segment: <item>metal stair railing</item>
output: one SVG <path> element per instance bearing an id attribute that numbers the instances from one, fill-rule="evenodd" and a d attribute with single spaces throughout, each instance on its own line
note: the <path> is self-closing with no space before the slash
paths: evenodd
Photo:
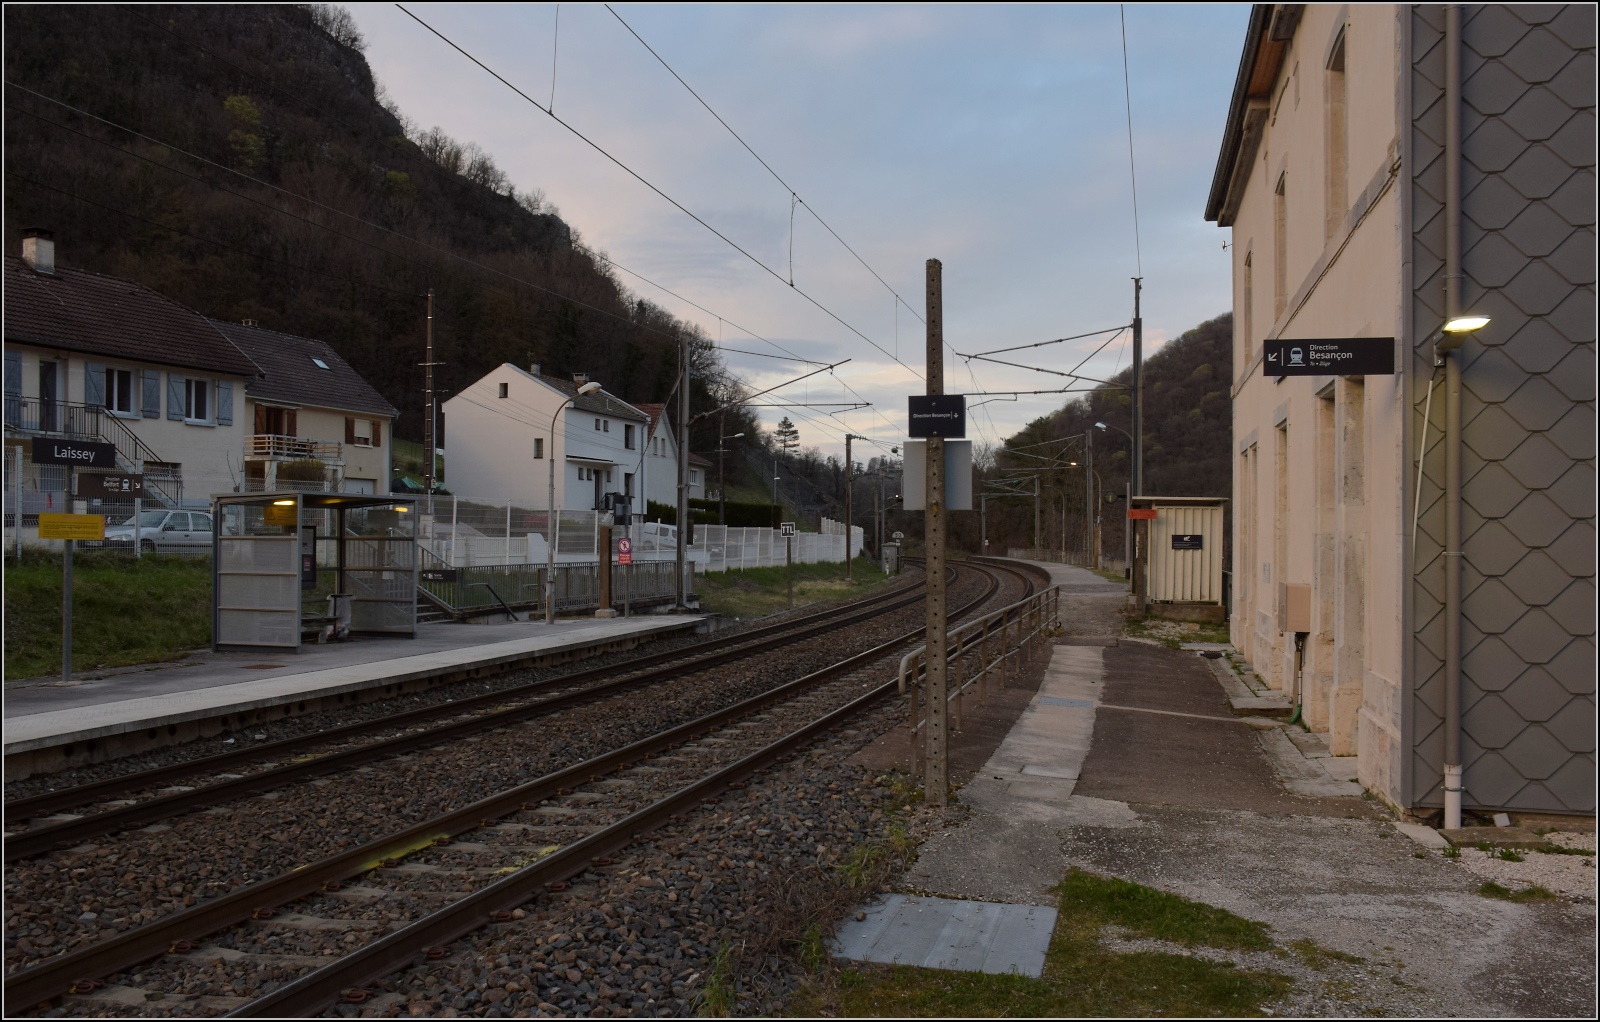
<path id="1" fill-rule="evenodd" d="M 38 398 L 6 397 L 6 425 L 24 432 L 58 434 L 71 438 L 112 443 L 125 471 L 136 472 L 140 463 L 168 464 L 125 424 L 101 406 L 76 402 L 48 401 Z M 181 506 L 182 478 L 146 473 L 146 491 L 153 491 L 169 506 Z"/>

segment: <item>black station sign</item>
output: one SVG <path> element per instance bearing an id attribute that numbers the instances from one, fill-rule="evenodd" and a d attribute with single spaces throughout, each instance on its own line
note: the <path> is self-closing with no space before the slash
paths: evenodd
<path id="1" fill-rule="evenodd" d="M 67 465 L 88 468 L 116 468 L 116 448 L 111 443 L 44 439 L 34 439 L 32 459 L 36 464 Z"/>
<path id="2" fill-rule="evenodd" d="M 914 395 L 908 397 L 908 436 L 912 438 L 965 438 L 966 407 L 964 394 L 951 395 Z"/>
<path id="3" fill-rule="evenodd" d="M 1203 536 L 1199 534 L 1172 534 L 1171 539 L 1171 550 L 1203 550 Z"/>
<path id="4" fill-rule="evenodd" d="M 1394 375 L 1394 337 L 1370 338 L 1268 340 L 1263 342 L 1263 374 L 1268 377 L 1341 375 Z"/>
<path id="5" fill-rule="evenodd" d="M 453 583 L 458 581 L 458 571 L 454 569 L 421 569 L 418 574 L 421 581 L 437 583 Z"/>
<path id="6" fill-rule="evenodd" d="M 123 498 L 128 499 L 144 497 L 144 476 L 140 474 L 114 473 L 89 473 L 77 476 L 78 489 L 77 496 L 84 498 Z"/>

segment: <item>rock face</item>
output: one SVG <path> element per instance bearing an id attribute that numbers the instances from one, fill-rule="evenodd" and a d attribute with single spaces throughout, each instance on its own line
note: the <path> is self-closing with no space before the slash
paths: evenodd
<path id="1" fill-rule="evenodd" d="M 385 107 L 354 30 L 307 5 L 18 7 L 5 10 L 5 71 L 21 113 L 6 120 L 6 213 L 15 225 L 52 228 L 61 264 L 132 278 L 197 311 L 222 320 L 254 319 L 275 330 L 327 340 L 401 412 L 402 431 L 420 432 L 422 398 L 414 374 L 424 326 L 420 294 L 434 287 L 439 388 L 455 391 L 501 362 L 541 361 L 550 373 L 606 370 L 608 387 L 637 401 L 660 400 L 670 386 L 677 321 L 623 291 L 573 239 L 572 232 L 528 181 L 518 189 L 478 146 L 409 124 L 397 109 Z"/>

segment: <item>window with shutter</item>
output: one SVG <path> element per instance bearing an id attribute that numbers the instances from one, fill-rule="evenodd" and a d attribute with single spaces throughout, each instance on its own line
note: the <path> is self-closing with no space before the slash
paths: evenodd
<path id="1" fill-rule="evenodd" d="M 90 362 L 85 365 L 84 388 L 84 403 L 91 407 L 106 407 L 106 367 L 100 363 Z"/>
<path id="2" fill-rule="evenodd" d="M 371 420 L 371 438 L 373 448 L 380 448 L 382 445 L 382 420 Z"/>
<path id="3" fill-rule="evenodd" d="M 233 385 L 231 381 L 219 381 L 216 385 L 216 400 L 215 421 L 222 426 L 231 426 L 233 421 Z"/>
<path id="4" fill-rule="evenodd" d="M 347 417 L 345 420 L 345 442 L 351 444 L 355 444 L 355 422 L 354 418 Z"/>
<path id="5" fill-rule="evenodd" d="M 4 367 L 4 421 L 6 425 L 19 426 L 21 419 L 21 383 L 22 369 L 20 352 L 6 352 Z"/>
<path id="6" fill-rule="evenodd" d="M 168 373 L 167 416 L 169 420 L 181 420 L 185 418 L 187 382 L 185 377 L 176 374 Z"/>
<path id="7" fill-rule="evenodd" d="M 142 374 L 142 417 L 147 418 L 159 418 L 161 414 L 160 371 L 146 370 Z"/>

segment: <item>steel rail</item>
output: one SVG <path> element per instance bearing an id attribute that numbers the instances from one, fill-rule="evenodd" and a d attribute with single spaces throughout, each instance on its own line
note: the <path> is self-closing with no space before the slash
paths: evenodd
<path id="1" fill-rule="evenodd" d="M 397 727 L 408 726 L 440 716 L 455 715 L 545 689 L 614 675 L 620 671 L 636 670 L 781 633 L 785 629 L 838 617 L 921 589 L 921 584 L 894 588 L 866 599 L 782 622 L 699 643 L 693 647 L 642 655 L 618 664 L 605 665 L 448 702 L 396 713 L 372 720 L 241 749 L 5 802 L 4 811 L 10 817 L 42 815 L 80 806 L 143 787 L 273 757 Z M 524 659 L 491 666 L 495 675 L 521 669 L 542 654 L 531 654 Z"/>
<path id="2" fill-rule="evenodd" d="M 101 978 L 175 950 L 183 943 L 250 919 L 263 909 L 275 907 L 319 892 L 329 885 L 377 868 L 388 861 L 432 846 L 439 840 L 497 823 L 499 819 L 575 786 L 593 781 L 699 737 L 704 733 L 805 688 L 842 674 L 919 636 L 925 629 L 919 628 L 848 659 L 679 726 L 491 796 L 403 830 L 244 887 L 90 945 L 54 957 L 7 976 L 4 983 L 5 1014 L 10 1015 L 70 992 L 81 980 Z M 962 615 L 991 597 L 1000 583 L 993 576 L 985 593 L 956 613 Z"/>
<path id="3" fill-rule="evenodd" d="M 874 618 L 887 611 L 911 605 L 924 597 L 919 591 L 883 605 L 853 608 L 852 613 L 783 634 L 768 642 L 739 646 L 724 652 L 678 660 L 663 667 L 529 703 L 383 739 L 373 743 L 275 767 L 164 796 L 7 836 L 4 843 L 4 862 L 10 863 L 43 854 L 62 844 L 81 841 L 109 833 L 144 827 L 171 817 L 231 801 L 392 756 L 467 737 L 478 732 L 513 725 L 642 686 L 662 683 L 679 677 L 766 653 L 772 649 Z M 442 704 L 459 714 L 461 703 Z M 594 669 L 607 674 L 617 673 L 615 667 Z M 400 726 L 392 721 L 385 731 Z"/>

